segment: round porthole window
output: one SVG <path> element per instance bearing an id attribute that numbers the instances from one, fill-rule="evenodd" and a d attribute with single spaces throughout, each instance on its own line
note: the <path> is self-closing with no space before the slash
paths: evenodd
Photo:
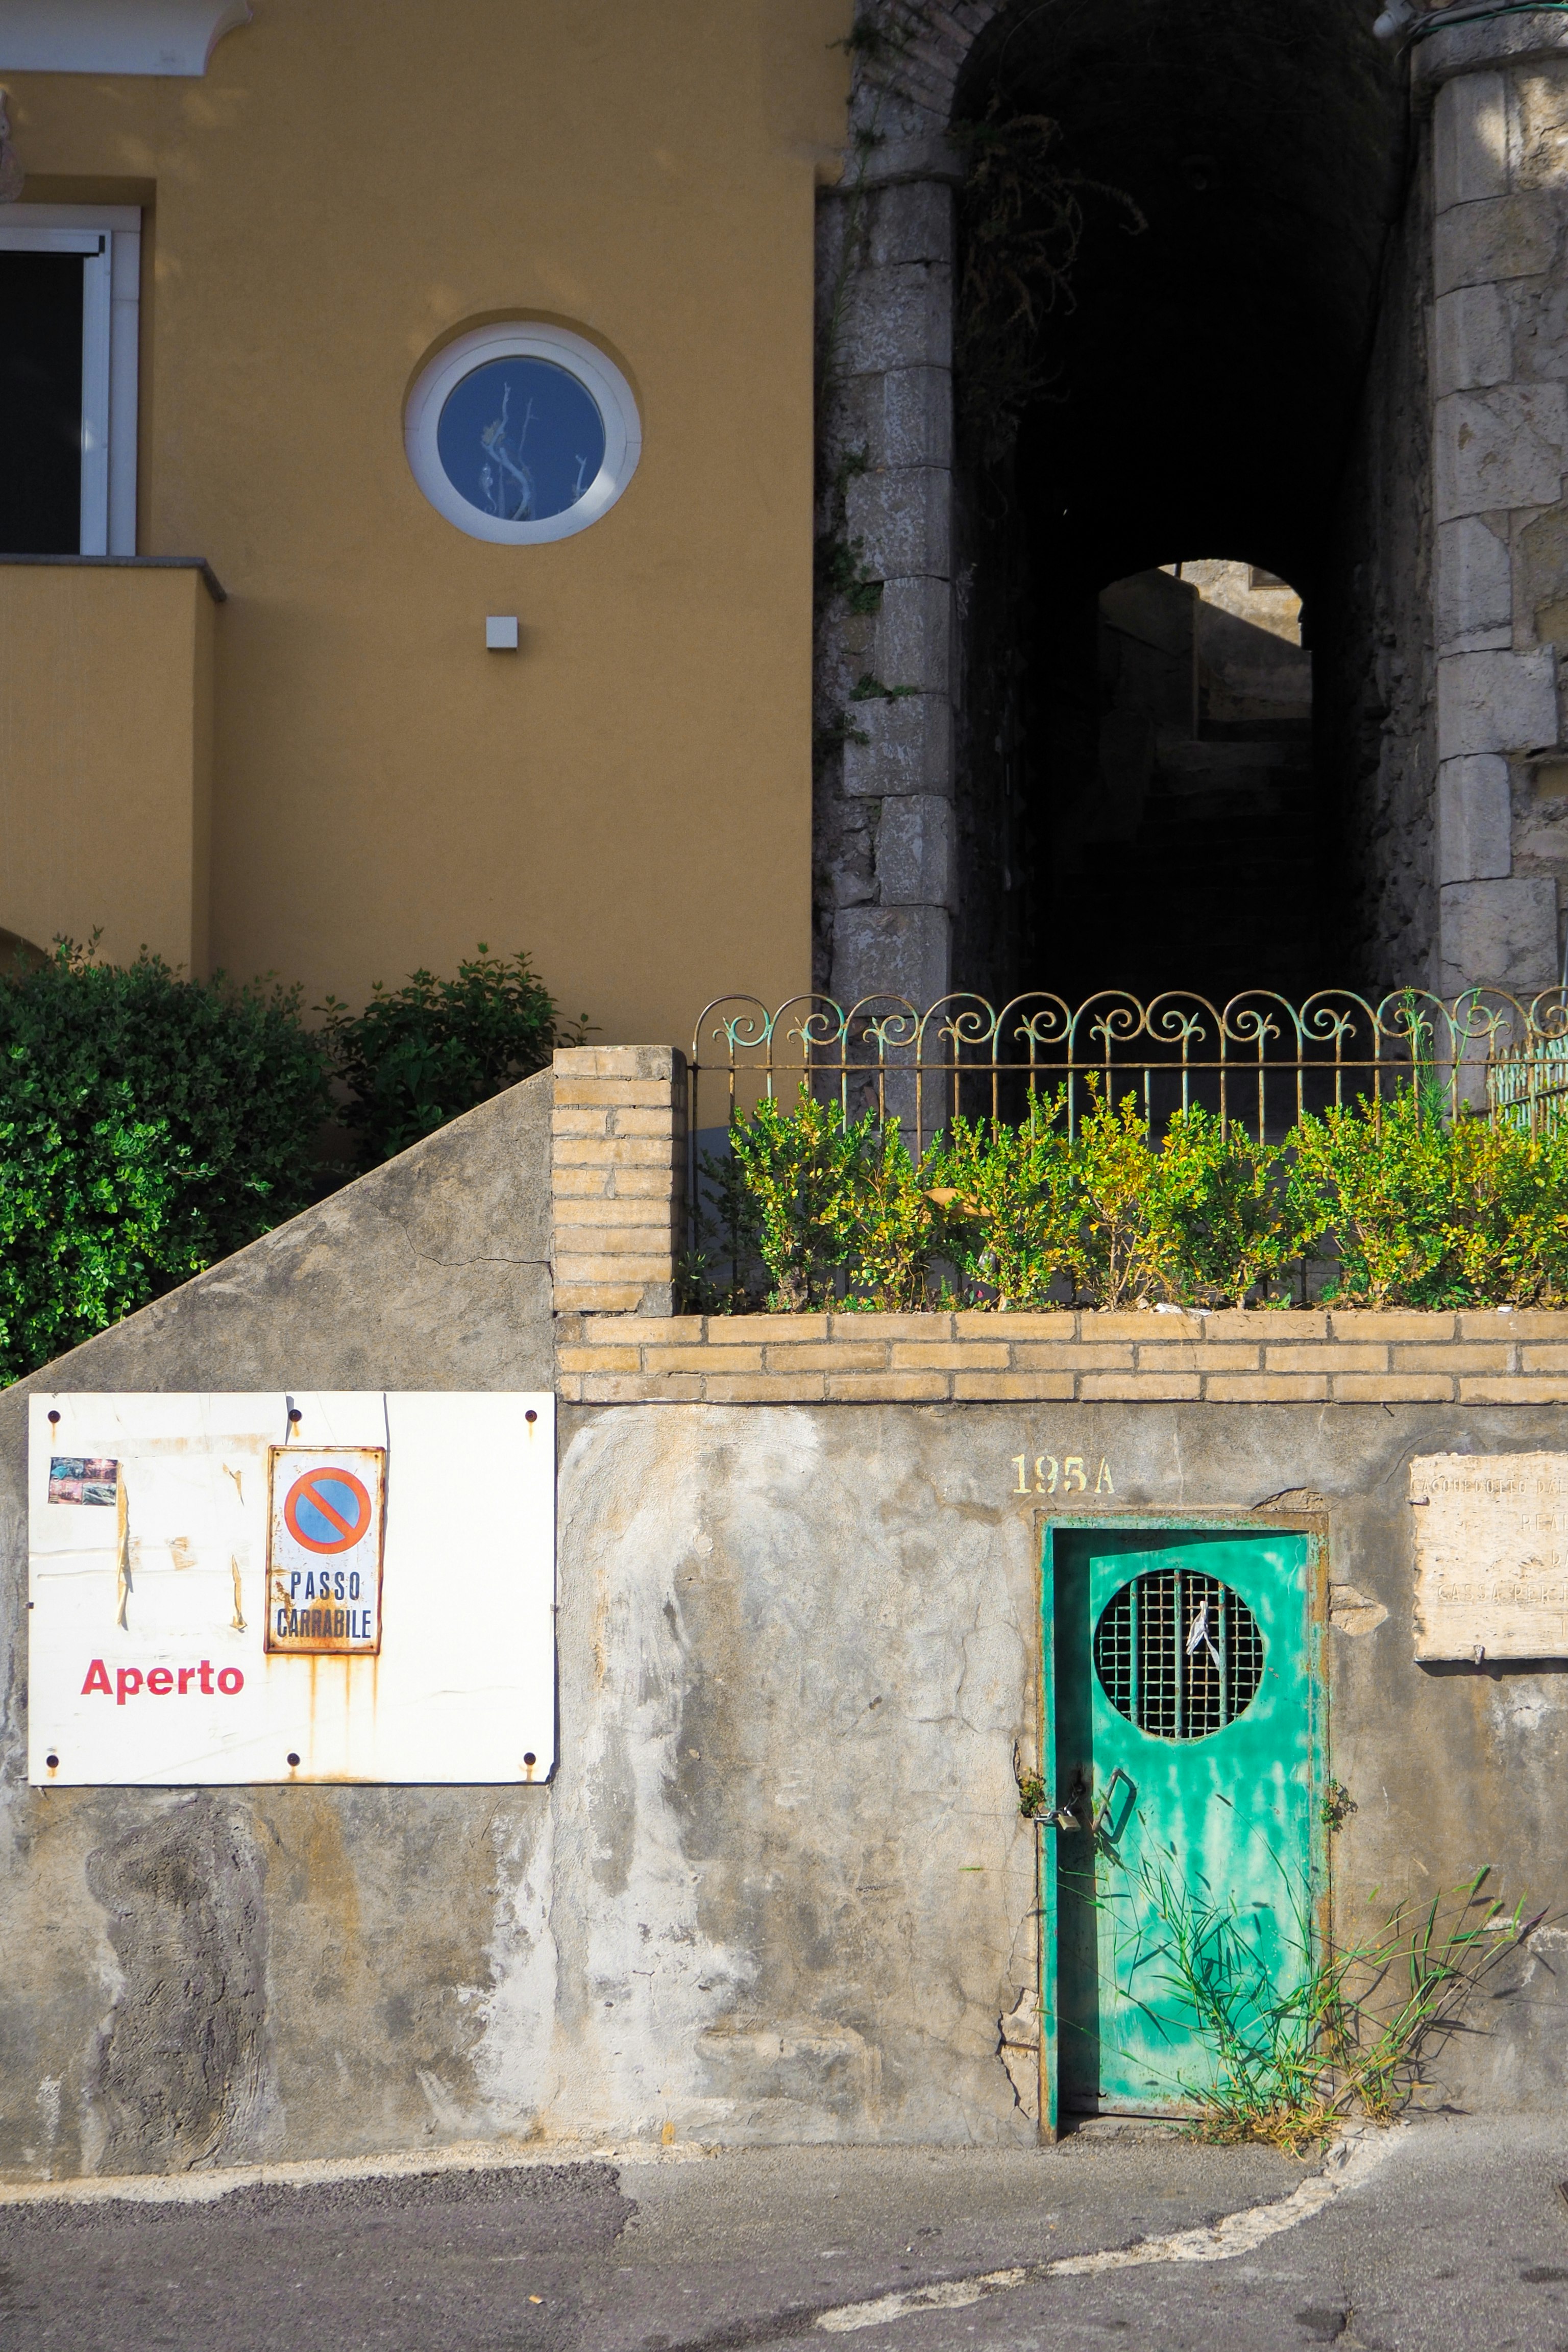
<path id="1" fill-rule="evenodd" d="M 1107 1696 L 1120 1713 L 1152 1736 L 1174 1739 L 1199 1738 L 1219 1731 L 1247 1710 L 1260 1686 L 1264 1657 L 1263 1639 L 1255 1616 L 1239 1594 L 1213 1577 L 1184 1569 L 1153 1570 L 1121 1587 L 1104 1609 L 1094 1633 L 1095 1671 Z"/>
<path id="2" fill-rule="evenodd" d="M 422 372 L 411 394 L 405 416 L 405 446 L 416 481 L 436 509 L 467 534 L 493 542 L 523 545 L 563 539 L 597 520 L 622 494 L 641 455 L 640 420 L 626 380 L 600 350 L 565 329 L 520 324 L 475 330 L 446 346 Z"/>

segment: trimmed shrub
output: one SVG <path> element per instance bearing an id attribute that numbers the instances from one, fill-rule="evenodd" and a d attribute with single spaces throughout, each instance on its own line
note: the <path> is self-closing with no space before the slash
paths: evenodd
<path id="1" fill-rule="evenodd" d="M 1306 1117 L 1281 1143 L 1259 1143 L 1199 1108 L 1176 1115 L 1156 1139 L 1135 1096 L 1096 1100 L 1069 1137 L 1064 1096 L 1037 1098 L 1032 1118 L 1019 1126 L 953 1118 L 915 1169 L 895 1125 L 879 1128 L 873 1113 L 855 1120 L 804 1092 L 794 1110 L 769 1102 L 731 1128 L 730 1159 L 704 1160 L 709 1193 L 706 1245 L 688 1270 L 691 1301 L 712 1311 L 850 1307 L 897 1308 L 946 1302 L 985 1307 L 1289 1305 L 1305 1286 L 1308 1261 L 1331 1262 L 1320 1295 L 1345 1305 L 1426 1307 L 1568 1304 L 1568 1127 L 1537 1137 L 1478 1118 L 1446 1120 L 1439 1097 L 1415 1087 L 1384 1100 Z"/>

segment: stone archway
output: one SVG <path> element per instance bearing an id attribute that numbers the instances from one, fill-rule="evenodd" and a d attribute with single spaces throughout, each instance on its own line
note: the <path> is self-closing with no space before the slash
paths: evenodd
<path id="1" fill-rule="evenodd" d="M 1320 488 L 1322 528 L 1291 547 L 1318 621 L 1314 659 L 1329 687 L 1318 721 L 1317 872 L 1332 876 L 1335 979 L 1454 989 L 1482 979 L 1529 991 L 1555 978 L 1560 898 L 1568 883 L 1568 816 L 1552 646 L 1568 598 L 1557 558 L 1568 446 L 1554 420 L 1568 354 L 1548 324 L 1562 265 L 1546 250 L 1567 208 L 1563 20 L 1515 14 L 1495 24 L 1434 25 L 1394 79 L 1415 131 L 1409 173 L 1389 215 L 1381 281 L 1366 311 L 1362 398 L 1334 459 L 1338 506 Z M 987 946 L 984 910 L 1005 895 L 1038 899 L 1039 851 L 1009 833 L 1008 718 L 976 691 L 973 637 L 1009 617 L 966 515 L 953 439 L 954 195 L 962 167 L 945 134 L 974 61 L 1026 19 L 1037 27 L 1087 16 L 1095 0 L 870 0 L 861 8 L 847 172 L 821 205 L 823 604 L 817 646 L 816 982 L 843 1002 L 880 990 L 931 1003 L 951 986 L 1063 985 L 1025 926 Z M 1262 545 L 1158 543 L 1121 567 L 1203 554 L 1278 562 Z M 1281 47 L 1280 103 L 1290 105 L 1289 17 L 1263 3 Z M 1327 14 L 1369 55 L 1362 12 L 1348 0 Z M 1047 83 L 1047 105 L 1065 114 L 1071 100 Z M 1463 456 L 1485 448 L 1488 486 Z M 1505 250 L 1486 246 L 1487 205 Z"/>

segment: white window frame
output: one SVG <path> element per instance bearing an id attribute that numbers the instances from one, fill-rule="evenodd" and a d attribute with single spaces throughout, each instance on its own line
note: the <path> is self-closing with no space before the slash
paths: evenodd
<path id="1" fill-rule="evenodd" d="M 82 404 L 79 553 L 89 556 L 136 554 L 136 477 L 140 270 L 142 215 L 136 207 L 93 207 L 21 204 L 0 212 L 0 251 L 77 252 L 84 257 Z"/>
<path id="2" fill-rule="evenodd" d="M 418 487 L 437 511 L 467 535 L 494 543 L 521 545 L 556 541 L 588 528 L 616 502 L 631 479 L 641 454 L 641 423 L 635 398 L 624 375 L 599 348 L 567 329 L 521 320 L 471 330 L 443 347 L 417 377 L 405 414 L 405 454 Z M 480 364 L 510 357 L 535 358 L 552 362 L 577 379 L 595 399 L 605 426 L 605 446 L 600 470 L 581 499 L 560 513 L 539 520 L 511 521 L 486 514 L 469 503 L 451 483 L 441 462 L 437 436 L 444 403 L 460 381 Z"/>

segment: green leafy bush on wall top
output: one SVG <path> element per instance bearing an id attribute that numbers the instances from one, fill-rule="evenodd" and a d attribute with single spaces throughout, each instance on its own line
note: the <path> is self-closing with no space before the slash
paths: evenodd
<path id="1" fill-rule="evenodd" d="M 0 974 L 0 1377 L 15 1378 L 71 1347 L 296 1213 L 318 1192 L 317 1137 L 331 1103 L 320 1049 L 300 1021 L 299 992 L 184 980 L 153 955 L 116 969 L 65 940 L 47 961 Z"/>
<path id="2" fill-rule="evenodd" d="M 1065 1095 L 1036 1098 L 1032 1118 L 1017 1126 L 955 1118 L 915 1167 L 897 1126 L 803 1096 L 793 1109 L 768 1101 L 732 1126 L 729 1159 L 707 1158 L 704 1248 L 689 1268 L 691 1303 L 716 1311 L 842 1307 L 900 1310 L 943 1301 L 1016 1310 L 1075 1304 L 1095 1307 L 1290 1305 L 1308 1261 L 1333 1261 L 1321 1295 L 1345 1306 L 1433 1307 L 1568 1304 L 1568 1127 L 1539 1136 L 1469 1116 L 1447 1120 L 1440 1098 L 1415 1086 L 1391 1097 L 1304 1117 L 1281 1143 L 1260 1143 L 1200 1108 L 1177 1114 L 1156 1138 L 1136 1097 L 1100 1098 L 1069 1135 Z"/>
<path id="3" fill-rule="evenodd" d="M 374 1167 L 494 1095 L 549 1065 L 555 1045 L 583 1043 L 584 1024 L 563 1024 L 555 1002 L 522 951 L 509 959 L 493 955 L 481 941 L 476 956 L 459 963 L 456 980 L 446 981 L 421 968 L 395 992 L 377 982 L 369 1004 L 357 1015 L 333 997 L 321 1009 L 326 1016 L 321 1034 L 335 1075 L 348 1092 L 339 1115 L 356 1140 L 360 1167 Z"/>
<path id="4" fill-rule="evenodd" d="M 186 981 L 153 955 L 116 969 L 66 940 L 49 959 L 0 968 L 0 1385 L 47 1361 L 297 1213 L 352 1171 L 321 1156 L 324 1129 L 334 1118 L 351 1129 L 361 1168 L 372 1167 L 548 1062 L 556 1042 L 576 1042 L 525 956 L 492 957 L 484 946 L 447 982 L 421 970 L 395 992 L 378 988 L 363 1014 L 330 1002 L 322 1031 L 304 1027 L 299 990 Z"/>

